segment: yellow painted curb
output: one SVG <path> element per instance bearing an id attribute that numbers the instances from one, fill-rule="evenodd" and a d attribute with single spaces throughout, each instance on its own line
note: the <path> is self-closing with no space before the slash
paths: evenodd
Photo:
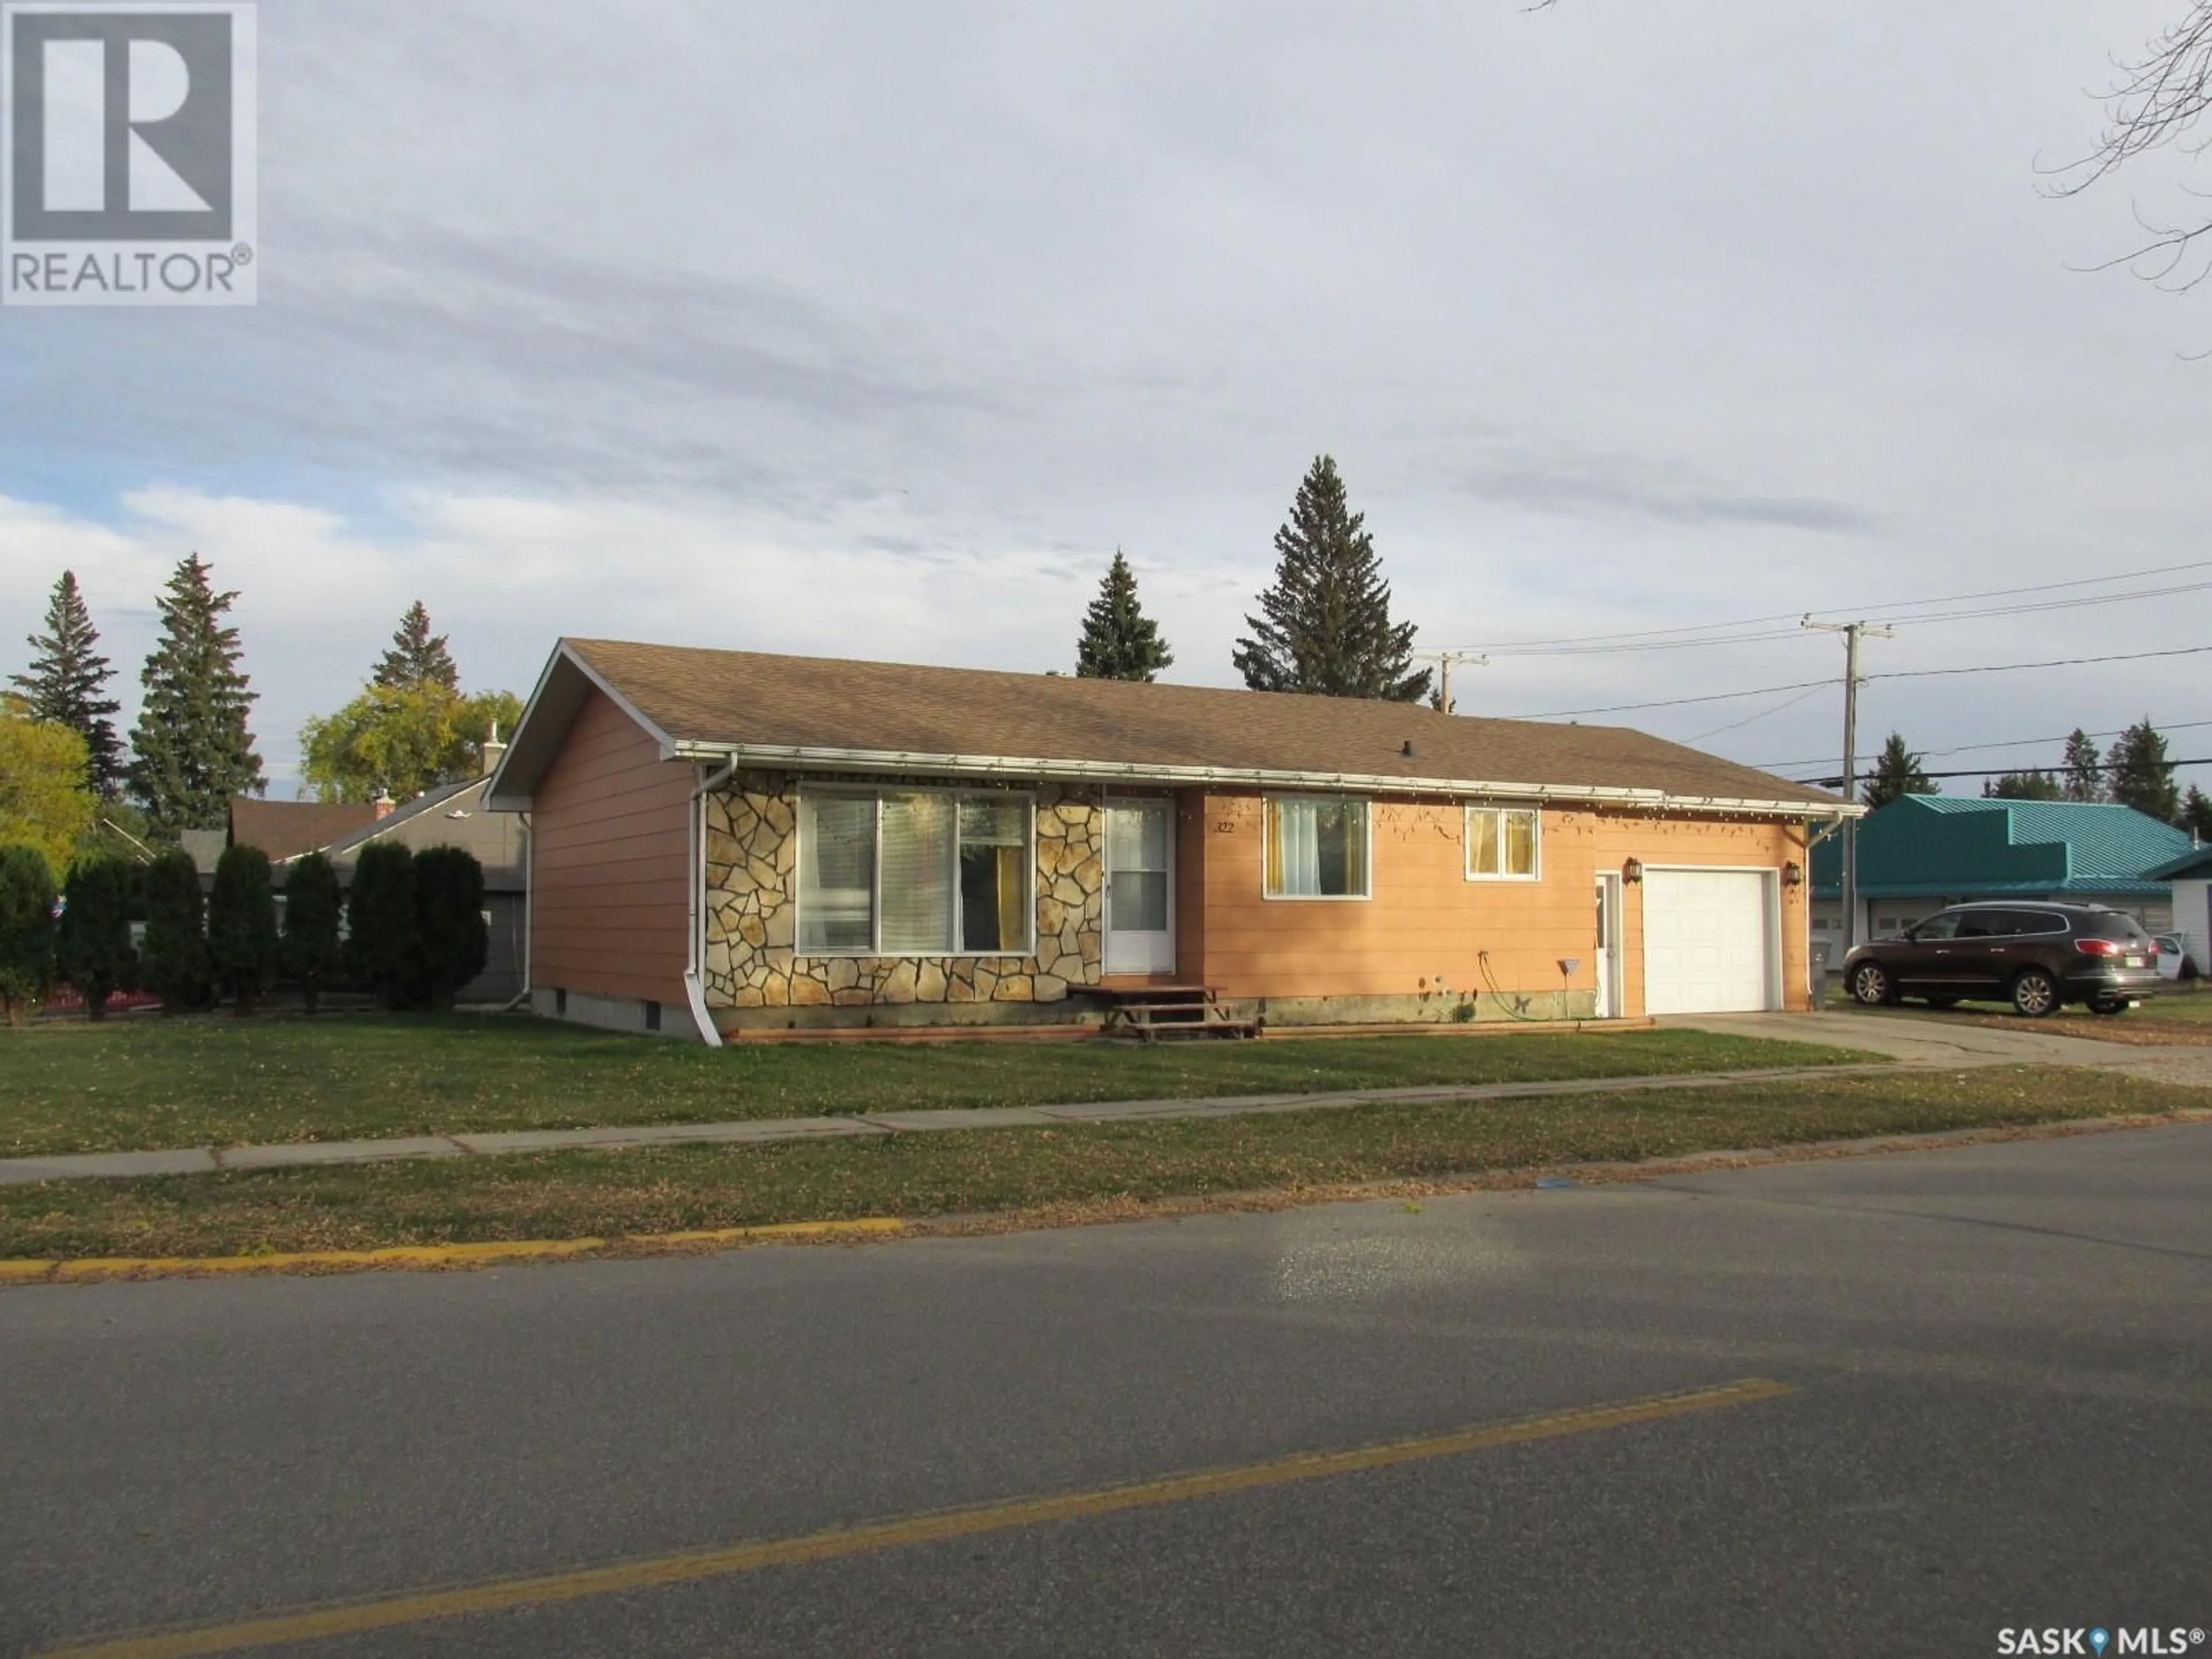
<path id="1" fill-rule="evenodd" d="M 811 1221 L 765 1224 L 726 1229 L 683 1231 L 643 1236 L 619 1242 L 655 1245 L 735 1243 L 749 1240 L 842 1235 L 885 1235 L 903 1231 L 908 1224 L 899 1218 L 877 1217 L 840 1221 Z"/>
<path id="2" fill-rule="evenodd" d="M 887 1235 L 902 1231 L 907 1224 L 899 1218 L 878 1217 L 846 1220 L 811 1221 L 603 1238 L 521 1241 L 198 1257 L 48 1260 L 0 1260 L 0 1283 L 80 1282 L 121 1277 L 150 1278 L 343 1267 L 434 1268 L 507 1261 L 555 1259 L 591 1254 L 617 1245 L 643 1248 L 728 1244 L 786 1238 Z"/>

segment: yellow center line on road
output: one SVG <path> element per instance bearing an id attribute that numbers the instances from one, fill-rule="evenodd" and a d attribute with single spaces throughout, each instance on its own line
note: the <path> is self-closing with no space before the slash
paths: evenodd
<path id="1" fill-rule="evenodd" d="M 1730 1408 L 1792 1394 L 1790 1384 L 1753 1377 L 1707 1389 L 1480 1425 L 1450 1432 L 1194 1472 L 1087 1492 L 999 1502 L 797 1536 L 636 1559 L 601 1566 L 358 1601 L 231 1623 L 86 1640 L 47 1652 L 40 1659 L 183 1659 L 641 1590 L 1192 1500 Z"/>

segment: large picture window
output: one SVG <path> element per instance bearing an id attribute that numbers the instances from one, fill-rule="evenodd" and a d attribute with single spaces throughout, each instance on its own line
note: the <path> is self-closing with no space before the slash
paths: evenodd
<path id="1" fill-rule="evenodd" d="M 1025 797 L 929 790 L 808 793 L 800 799 L 797 944 L 801 953 L 888 955 L 1030 954 L 1032 915 L 1031 802 Z"/>
<path id="2" fill-rule="evenodd" d="M 811 796 L 801 797 L 799 817 L 799 919 L 797 939 L 801 950 L 837 951 L 866 951 L 871 946 L 877 829 L 876 802 L 872 797 Z"/>
<path id="3" fill-rule="evenodd" d="M 1369 893 L 1369 817 L 1367 801 L 1334 797 L 1281 796 L 1265 799 L 1266 893 L 1271 898 L 1366 898 Z"/>
<path id="4" fill-rule="evenodd" d="M 1535 807 L 1500 807 L 1469 805 L 1466 811 L 1466 873 L 1470 879 L 1538 879 L 1540 862 L 1540 818 Z"/>

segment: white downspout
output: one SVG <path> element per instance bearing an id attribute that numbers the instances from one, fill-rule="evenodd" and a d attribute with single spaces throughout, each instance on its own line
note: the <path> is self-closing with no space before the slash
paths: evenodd
<path id="1" fill-rule="evenodd" d="M 532 1001 L 532 965 L 534 905 L 534 841 L 531 812 L 517 813 L 523 830 L 525 861 L 525 892 L 521 959 L 521 988 L 515 997 L 501 1008 L 504 1013 Z"/>
<path id="2" fill-rule="evenodd" d="M 687 956 L 684 981 L 688 1004 L 701 1040 L 712 1048 L 724 1044 L 705 1003 L 702 977 L 704 946 L 704 802 L 707 795 L 726 781 L 738 768 L 738 759 L 732 754 L 719 769 L 709 775 L 702 764 L 686 815 L 689 848 Z"/>

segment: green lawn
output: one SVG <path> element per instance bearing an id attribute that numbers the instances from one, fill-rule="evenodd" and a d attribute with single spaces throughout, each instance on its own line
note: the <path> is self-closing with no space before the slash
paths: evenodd
<path id="1" fill-rule="evenodd" d="M 628 1234 L 876 1215 L 915 1218 L 1056 1206 L 1071 1215 L 1127 1212 L 1135 1202 L 1263 1189 L 1317 1190 L 1395 1177 L 1443 1181 L 1496 1171 L 1886 1134 L 2035 1125 L 2099 1114 L 2160 1115 L 2212 1106 L 2212 1092 L 2041 1066 L 1718 1085 L 1692 1091 L 1595 1094 L 1194 1121 L 962 1131 L 763 1146 L 690 1147 L 256 1171 L 129 1182 L 81 1181 L 0 1189 L 0 1257 L 205 1255 Z"/>
<path id="2" fill-rule="evenodd" d="M 0 1036 L 0 1157 L 497 1130 L 783 1117 L 885 1110 L 1317 1091 L 1356 1087 L 1583 1079 L 1832 1063 L 1875 1058 L 1848 1050 L 1677 1030 L 1187 1042 L 1145 1047 L 1091 1041 L 909 1044 L 764 1042 L 725 1048 L 606 1034 L 520 1017 L 337 1015 L 319 1018 L 205 1017 L 45 1024 Z"/>

